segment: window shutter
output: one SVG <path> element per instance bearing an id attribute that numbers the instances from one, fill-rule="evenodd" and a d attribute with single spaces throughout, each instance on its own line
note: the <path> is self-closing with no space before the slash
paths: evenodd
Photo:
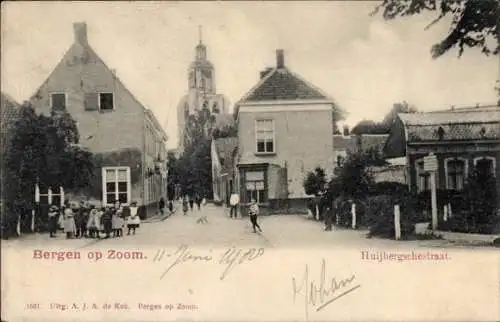
<path id="1" fill-rule="evenodd" d="M 85 110 L 89 110 L 91 111 L 98 110 L 98 94 L 96 93 L 85 93 L 84 102 L 84 104 Z"/>

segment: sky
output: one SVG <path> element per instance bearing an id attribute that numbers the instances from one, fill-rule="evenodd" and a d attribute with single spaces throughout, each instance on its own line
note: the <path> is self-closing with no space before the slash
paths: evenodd
<path id="1" fill-rule="evenodd" d="M 381 120 L 396 102 L 406 101 L 423 111 L 444 109 L 453 106 L 467 106 L 497 102 L 494 87 L 500 73 L 499 57 L 488 57 L 475 50 L 466 51 L 460 59 L 456 48 L 435 61 L 430 56 L 430 47 L 446 36 L 450 25 L 445 20 L 428 30 L 423 29 L 435 16 L 427 15 L 386 22 L 379 16 L 369 16 L 379 1 L 293 2 L 257 2 L 2 2 L 1 23 L 1 89 L 19 102 L 28 99 L 45 80 L 74 41 L 72 23 L 83 21 L 87 23 L 89 43 L 110 68 L 116 69 L 117 75 L 125 85 L 146 107 L 151 109 L 165 128 L 169 138 L 168 147 L 175 148 L 178 140 L 176 118 L 176 109 L 181 98 L 187 91 L 188 80 L 187 69 L 195 54 L 194 49 L 199 40 L 199 26 L 202 26 L 204 42 L 208 49 L 208 58 L 215 66 L 217 92 L 226 95 L 233 105 L 258 81 L 259 71 L 275 65 L 275 49 L 284 49 L 286 66 L 330 95 L 348 113 L 344 124 L 351 126 L 364 119 Z"/>

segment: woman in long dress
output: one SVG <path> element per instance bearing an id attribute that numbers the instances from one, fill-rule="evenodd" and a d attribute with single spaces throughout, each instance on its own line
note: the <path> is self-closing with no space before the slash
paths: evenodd
<path id="1" fill-rule="evenodd" d="M 124 211 L 124 210 L 122 206 L 118 200 L 115 204 L 114 208 L 113 223 L 113 230 L 115 231 L 116 237 L 122 237 L 123 235 L 124 217 L 123 219 Z"/>
<path id="2" fill-rule="evenodd" d="M 56 236 L 58 225 L 59 211 L 57 207 L 58 206 L 52 205 L 50 208 L 48 215 L 49 217 L 49 227 L 50 237 L 52 238 L 56 237 Z"/>
<path id="3" fill-rule="evenodd" d="M 99 238 L 100 222 L 100 220 L 99 211 L 92 206 L 90 206 L 90 212 L 86 227 L 90 238 Z"/>
<path id="4" fill-rule="evenodd" d="M 69 239 L 73 238 L 74 235 L 76 231 L 76 226 L 74 218 L 74 212 L 72 208 L 68 206 L 64 211 L 64 231 L 66 234 L 66 238 Z"/>

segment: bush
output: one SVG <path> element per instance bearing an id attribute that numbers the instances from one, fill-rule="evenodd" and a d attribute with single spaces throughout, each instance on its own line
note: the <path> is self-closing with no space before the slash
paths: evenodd
<path id="1" fill-rule="evenodd" d="M 408 192 L 408 186 L 404 184 L 396 182 L 380 182 L 372 184 L 369 188 L 369 194 L 373 196 L 382 195 L 392 195 L 399 194 L 397 195 L 404 194 L 407 190 Z"/>
<path id="2" fill-rule="evenodd" d="M 414 234 L 417 217 L 414 212 L 412 199 L 409 194 L 404 194 L 402 195 L 380 196 L 371 199 L 367 208 L 367 214 L 366 219 L 369 226 L 369 237 L 395 238 L 394 217 L 394 204 L 400 204 L 401 223 L 401 235 L 402 239 L 407 239 Z"/>

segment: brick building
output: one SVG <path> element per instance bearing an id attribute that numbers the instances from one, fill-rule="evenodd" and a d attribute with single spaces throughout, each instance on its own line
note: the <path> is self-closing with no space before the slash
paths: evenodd
<path id="1" fill-rule="evenodd" d="M 74 23 L 74 42 L 49 76 L 30 99 L 32 105 L 38 113 L 48 114 L 52 111 L 67 110 L 76 121 L 80 136 L 80 145 L 98 156 L 101 161 L 98 171 L 98 179 L 88 193 L 108 205 L 116 200 L 126 203 L 134 201 L 141 205 L 154 207 L 160 198 L 166 195 L 166 177 L 164 171 L 166 167 L 166 146 L 167 136 L 152 111 L 142 105 L 116 76 L 114 71 L 109 68 L 88 43 L 87 25 L 83 23 Z"/>
<path id="2" fill-rule="evenodd" d="M 331 176 L 333 169 L 333 115 L 334 101 L 320 90 L 288 69 L 285 65 L 283 50 L 277 50 L 277 66 L 263 71 L 260 80 L 236 105 L 236 112 L 238 127 L 238 154 L 237 159 L 239 187 L 242 204 L 248 203 L 252 197 L 265 208 L 272 210 L 284 207 L 291 208 L 302 208 L 309 197 L 304 190 L 303 181 L 308 171 L 320 166 Z"/>
<path id="3" fill-rule="evenodd" d="M 430 189 L 429 174 L 423 170 L 423 157 L 432 152 L 437 156 L 438 164 L 436 183 L 438 189 L 459 191 L 463 189 L 469 174 L 475 166 L 486 166 L 497 181 L 497 191 L 500 191 L 500 168 L 498 164 L 500 160 L 500 107 L 496 106 L 486 107 L 469 108 L 425 113 L 399 114 L 391 129 L 391 133 L 385 145 L 385 155 L 389 158 L 406 157 L 406 174 L 409 187 L 413 192 L 421 192 Z"/>

